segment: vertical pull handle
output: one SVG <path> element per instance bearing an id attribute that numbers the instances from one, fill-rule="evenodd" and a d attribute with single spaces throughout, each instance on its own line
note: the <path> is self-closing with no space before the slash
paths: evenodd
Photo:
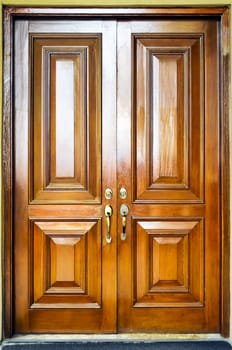
<path id="1" fill-rule="evenodd" d="M 111 234 L 111 217 L 113 213 L 113 210 L 111 206 L 110 205 L 106 205 L 105 208 L 105 212 L 107 228 L 106 242 L 109 243 L 111 243 L 112 239 Z"/>
<path id="2" fill-rule="evenodd" d="M 125 240 L 126 238 L 126 218 L 129 212 L 129 209 L 127 205 L 126 204 L 122 204 L 120 208 L 120 214 L 122 217 L 122 227 L 121 240 Z"/>

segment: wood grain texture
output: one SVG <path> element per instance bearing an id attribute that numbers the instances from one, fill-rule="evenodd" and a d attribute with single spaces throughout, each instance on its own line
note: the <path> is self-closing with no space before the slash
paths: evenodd
<path id="1" fill-rule="evenodd" d="M 47 0 L 49 1 L 40 0 L 37 8 L 35 0 L 27 0 L 28 8 L 22 5 L 26 5 L 25 0 L 17 0 L 17 2 L 20 7 L 15 6 L 14 0 L 5 0 L 5 4 L 12 5 L 8 8 L 10 13 L 16 15 L 20 15 L 24 14 L 38 16 L 38 15 L 49 16 L 53 15 L 58 16 L 71 16 L 75 15 L 79 17 L 89 17 L 90 15 L 108 17 L 108 16 L 121 17 L 121 16 L 125 17 L 129 15 L 135 17 L 139 15 L 148 16 L 152 14 L 154 16 L 166 16 L 170 14 L 178 16 L 179 15 L 186 15 L 186 7 L 180 8 L 174 7 L 169 7 L 165 8 L 161 6 L 154 7 L 153 0 L 147 0 L 142 5 L 152 5 L 148 8 L 142 8 L 141 3 L 133 0 L 118 0 L 114 5 L 112 0 L 110 1 L 110 7 L 105 5 L 109 5 L 109 3 L 104 0 L 96 0 L 93 4 L 93 0 L 89 0 L 82 2 L 84 0 L 79 0 L 78 3 L 74 0 L 69 0 L 64 3 L 64 0 Z M 206 15 L 222 15 L 225 10 L 225 6 L 205 7 L 204 6 L 196 7 L 197 4 L 193 0 L 188 3 L 196 6 L 193 8 L 188 8 L 188 14 L 197 15 L 197 14 Z M 214 0 L 205 0 L 205 4 L 213 5 L 212 4 L 218 5 L 218 2 Z M 112 8 L 112 6 L 119 6 L 120 4 L 125 5 L 123 8 Z M 183 5 L 187 5 L 183 0 L 179 0 Z M 171 5 L 174 1 L 170 1 L 167 5 Z M 89 4 L 93 6 L 86 8 L 85 6 Z M 82 7 L 75 8 L 79 3 Z M 53 5 L 56 7 L 49 8 L 47 7 Z M 130 3 L 130 7 L 128 9 L 128 3 Z M 64 8 L 65 5 L 70 7 Z M 168 0 L 164 0 L 165 4 Z M 29 7 L 30 5 L 34 5 L 33 7 Z M 46 4 L 46 8 L 42 6 Z M 62 4 L 62 8 L 58 7 Z"/>
<path id="2" fill-rule="evenodd" d="M 136 219 L 132 221 L 134 234 L 133 248 L 135 256 L 134 267 L 134 281 L 133 281 L 135 293 L 134 298 L 135 302 L 134 307 L 152 308 L 169 307 L 203 307 L 204 301 L 204 237 L 203 224 L 201 220 L 195 221 L 160 221 L 150 218 L 150 221 Z M 155 317 L 156 310 L 153 308 L 153 316 Z"/>
<path id="3" fill-rule="evenodd" d="M 31 123 L 35 128 L 31 131 L 30 148 L 32 162 L 30 178 L 31 184 L 31 201 L 46 202 L 50 201 L 59 203 L 63 202 L 99 202 L 101 195 L 101 142 L 99 142 L 101 133 L 101 79 L 96 78 L 101 75 L 100 38 L 97 34 L 87 35 L 88 34 L 71 35 L 66 38 L 62 35 L 34 34 L 31 38 L 31 48 L 33 87 L 31 100 L 33 113 Z M 56 96 L 59 91 L 57 84 L 57 65 L 60 62 L 72 64 L 72 76 L 68 78 L 73 80 L 72 92 L 65 96 Z M 69 106 L 70 112 L 62 110 L 67 97 L 73 105 Z M 68 127 L 67 113 L 72 113 L 72 126 Z M 64 121 L 59 127 L 59 113 Z M 64 76 L 62 80 L 62 90 L 65 85 Z M 65 175 L 69 168 L 69 177 Z"/>
<path id="4" fill-rule="evenodd" d="M 203 201 L 204 185 L 202 181 L 204 169 L 203 163 L 204 159 L 198 155 L 203 154 L 204 137 L 203 106 L 204 83 L 203 78 L 204 61 L 203 56 L 203 40 L 202 35 L 190 33 L 188 37 L 182 34 L 174 34 L 170 36 L 153 34 L 134 35 L 134 74 L 132 78 L 135 82 L 133 95 L 134 125 L 134 170 L 134 200 L 142 202 L 151 201 L 167 201 L 172 200 L 195 202 Z"/>
<path id="5" fill-rule="evenodd" d="M 222 114 L 221 129 L 221 154 L 222 160 L 221 173 L 222 189 L 221 187 L 222 223 L 221 227 L 222 237 L 222 272 L 221 277 L 222 313 L 221 317 L 222 327 L 222 335 L 229 338 L 229 334 L 230 304 L 231 306 L 230 297 L 230 290 L 228 281 L 230 280 L 230 264 L 229 260 L 230 254 L 230 209 L 229 205 L 230 201 L 230 194 L 228 190 L 230 187 L 230 175 L 229 166 L 230 162 L 229 158 L 230 154 L 229 143 L 229 100 L 228 91 L 229 83 L 229 74 L 226 72 L 230 71 L 229 66 L 230 57 L 229 50 L 230 45 L 229 42 L 229 20 L 230 16 L 228 8 L 222 17 L 222 49 L 223 53 L 221 58 L 222 62 L 222 77 L 221 82 L 222 100 L 223 98 L 221 109 Z"/>
<path id="6" fill-rule="evenodd" d="M 29 328 L 29 319 L 28 314 L 21 315 L 19 311 L 25 303 L 28 306 L 29 287 L 32 280 L 27 277 L 28 273 L 25 274 L 29 266 L 29 249 L 31 242 L 31 237 L 27 234 L 28 228 L 27 206 L 29 197 L 28 174 L 29 163 L 28 154 L 28 132 L 29 122 L 28 113 L 30 109 L 29 104 L 29 96 L 28 91 L 30 83 L 28 79 L 29 66 L 28 53 L 28 48 L 29 44 L 28 37 L 28 21 L 22 21 L 20 27 L 16 25 L 15 35 L 15 54 L 14 68 L 15 76 L 20 78 L 14 80 L 14 89 L 15 93 L 14 106 L 14 148 L 14 155 L 15 159 L 14 168 L 14 178 L 18 180 L 14 182 L 14 199 L 15 203 L 21 203 L 14 210 L 14 276 L 14 281 L 20 290 L 27 290 L 28 294 L 18 293 L 14 293 L 14 305 L 15 309 L 14 320 L 14 324 L 17 323 L 21 326 L 23 325 Z M 16 48 L 17 43 L 22 42 L 19 49 Z M 17 267 L 22 268 L 23 273 L 18 272 Z M 17 249 L 20 254 L 15 255 Z M 19 232 L 25 234 L 17 234 L 17 230 Z M 28 248 L 24 250 L 24 246 Z M 18 280 L 15 281 L 15 276 Z"/>
<path id="7" fill-rule="evenodd" d="M 152 159 L 153 169 L 153 183 L 160 177 L 163 178 L 165 177 L 172 178 L 178 177 L 178 155 L 183 156 L 177 146 L 178 141 L 182 141 L 182 135 L 177 135 L 177 112 L 180 108 L 177 104 L 177 93 L 184 90 L 181 86 L 177 86 L 177 78 L 178 72 L 177 61 L 179 57 L 164 55 L 159 56 L 154 55 L 152 67 L 153 75 L 152 84 L 153 96 L 152 100 L 153 118 L 153 123 L 154 127 L 152 131 L 153 139 L 153 155 Z M 156 130 L 159 130 L 158 136 L 156 139 Z M 158 103 L 155 105 L 155 100 Z"/>
<path id="8" fill-rule="evenodd" d="M 147 316 L 144 312 L 143 307 L 137 307 L 133 315 L 127 308 L 127 300 L 131 306 L 134 301 L 130 298 L 131 294 L 130 287 L 133 282 L 130 263 L 135 261 L 135 256 L 132 252 L 133 233 L 131 219 L 149 221 L 152 216 L 161 223 L 168 216 L 172 222 L 176 220 L 193 221 L 203 217 L 216 216 L 212 223 L 207 223 L 204 228 L 207 237 L 204 241 L 206 252 L 206 274 L 218 273 L 220 249 L 220 243 L 222 239 L 222 248 L 228 240 L 228 203 L 228 177 L 228 157 L 222 155 L 223 151 L 228 149 L 228 138 L 224 129 L 222 133 L 223 147 L 219 151 L 219 140 L 216 130 L 211 134 L 209 130 L 210 118 L 206 119 L 207 130 L 206 147 L 208 153 L 206 158 L 207 170 L 213 171 L 213 176 L 206 176 L 207 183 L 205 200 L 200 202 L 189 201 L 189 205 L 179 205 L 178 201 L 171 203 L 155 204 L 148 201 L 146 205 L 138 202 L 133 204 L 134 191 L 131 187 L 131 162 L 135 159 L 131 157 L 132 144 L 129 136 L 132 123 L 130 114 L 132 97 L 130 72 L 128 77 L 123 70 L 119 69 L 118 76 L 118 130 L 117 143 L 115 134 L 116 118 L 115 97 L 111 94 L 103 95 L 102 150 L 103 148 L 102 161 L 103 168 L 102 177 L 102 190 L 109 186 L 113 188 L 113 193 L 116 193 L 116 156 L 115 149 L 117 145 L 118 155 L 118 188 L 126 185 L 128 192 L 128 201 L 130 213 L 127 219 L 127 240 L 123 243 L 118 235 L 117 249 L 119 276 L 118 282 L 119 308 L 119 331 L 138 331 L 138 324 L 143 326 L 142 332 L 151 330 Z M 104 301 L 104 307 L 110 312 L 106 313 L 100 311 L 96 313 L 86 301 L 86 308 L 90 307 L 88 313 L 84 310 L 80 310 L 81 324 L 72 324 L 73 314 L 68 310 L 62 309 L 62 320 L 59 316 L 61 310 L 53 308 L 49 310 L 51 319 L 56 319 L 56 332 L 76 332 L 76 326 L 80 332 L 86 332 L 85 324 L 90 325 L 87 332 L 106 331 L 106 327 L 110 331 L 116 330 L 116 311 L 117 301 L 116 276 L 115 272 L 116 266 L 116 245 L 107 246 L 104 241 L 105 227 L 103 223 L 102 228 L 103 239 L 102 244 L 102 272 L 103 280 L 102 297 Z M 187 264 L 182 261 L 188 261 L 189 252 L 184 242 L 186 235 L 178 237 L 169 237 L 165 236 L 152 238 L 153 244 L 149 243 L 153 248 L 147 251 L 152 252 L 150 262 L 150 271 L 148 281 L 152 287 L 154 283 L 159 288 L 177 288 L 175 276 L 179 282 L 187 280 L 186 269 Z M 24 225 L 17 219 L 15 227 L 21 232 L 27 229 L 27 220 L 25 215 L 26 211 L 32 220 L 38 220 L 43 217 L 53 221 L 61 218 L 70 220 L 86 218 L 86 209 L 91 220 L 102 218 L 103 210 L 102 205 L 108 203 L 103 196 L 101 204 L 81 206 L 73 204 L 63 205 L 50 204 L 45 206 L 38 204 L 31 204 L 24 208 L 29 194 L 23 192 L 25 185 L 20 179 L 21 183 L 15 182 L 16 196 L 24 201 L 24 207 L 17 207 L 16 214 L 25 219 Z M 160 324 L 153 322 L 151 331 L 160 330 L 160 325 L 165 323 L 165 331 L 173 331 L 173 319 L 176 319 L 174 332 L 180 329 L 184 332 L 189 332 L 189 324 L 196 325 L 195 331 L 202 332 L 209 332 L 208 327 L 202 317 L 202 307 L 198 304 L 189 317 L 182 307 L 181 315 L 187 318 L 188 322 L 183 325 L 183 317 L 179 318 L 180 310 L 171 307 L 172 311 L 164 318 L 161 310 L 155 315 Z M 103 76 L 111 71 L 112 77 L 103 82 L 103 91 L 110 90 L 116 97 L 116 84 L 114 85 L 116 74 L 115 66 L 116 60 L 115 44 L 116 36 L 116 26 L 103 21 L 97 30 L 98 34 L 103 27 L 108 40 L 103 41 L 103 54 L 109 65 L 110 69 L 103 65 Z M 27 316 L 21 316 L 17 317 L 19 328 L 23 326 L 33 331 L 46 332 L 51 325 L 46 315 L 50 305 L 44 303 L 46 310 L 42 310 L 40 306 L 32 308 L 29 312 L 30 323 Z M 175 14 L 187 11 L 188 15 L 196 10 L 196 13 L 223 14 L 224 9 L 204 9 L 166 9 L 148 9 L 144 10 L 140 9 L 108 9 L 104 12 L 104 16 L 110 16 L 114 13 L 118 13 L 115 18 L 124 11 L 123 17 L 130 13 L 135 16 L 142 13 L 146 16 L 151 11 L 155 16 L 160 13 L 164 16 L 170 13 Z M 216 73 L 212 67 L 216 66 L 224 72 L 224 83 L 227 79 L 228 60 L 222 59 L 223 65 L 219 66 L 213 50 L 216 38 L 215 31 L 210 41 L 206 46 L 206 56 L 214 64 L 205 71 L 206 78 Z M 65 287 L 59 281 L 55 281 L 56 277 L 55 266 L 57 261 L 56 248 L 62 241 L 63 237 L 52 237 L 50 246 L 52 253 L 53 268 L 52 272 L 54 284 L 52 294 L 56 289 L 61 292 L 63 287 L 67 290 L 73 287 L 69 285 L 72 273 L 66 275 Z M 123 50 L 123 43 L 129 47 L 127 40 L 131 33 L 131 29 L 128 23 L 120 23 L 119 32 L 124 35 L 118 37 L 118 51 L 120 55 L 119 62 L 125 63 L 133 61 L 129 51 Z M 215 232 L 215 228 L 221 227 L 218 216 L 220 200 L 219 195 L 219 158 L 224 160 L 225 164 L 221 169 L 223 184 L 223 198 L 222 202 L 223 216 L 223 232 L 221 237 Z M 211 102 L 213 98 L 214 111 L 213 118 L 217 115 L 220 105 L 217 95 L 216 87 L 206 88 L 206 105 L 207 115 L 209 115 Z M 217 308 L 210 310 L 210 304 L 218 305 L 213 295 L 209 296 L 208 291 L 205 296 L 206 300 L 207 319 L 214 319 L 215 323 L 211 325 L 215 332 L 219 317 Z M 224 288 L 222 305 L 223 313 L 221 330 L 225 335 L 228 330 L 228 310 L 226 302 L 229 294 L 228 288 Z M 222 256 L 223 266 L 222 280 L 224 285 L 228 285 L 228 250 L 224 249 Z M 224 103 L 221 109 L 223 116 L 223 126 L 228 124 L 228 109 L 225 86 L 221 93 L 224 97 Z M 32 238 L 23 236 L 21 241 L 16 239 L 17 247 L 23 248 L 24 244 L 32 246 Z M 28 253 L 24 256 L 17 256 L 18 262 L 27 269 L 29 257 Z M 10 225 L 6 242 L 6 254 L 11 253 L 11 230 Z M 51 9 L 38 9 L 34 8 L 27 11 L 36 14 L 42 12 L 46 15 L 51 15 Z M 179 262 L 166 269 L 163 262 L 167 254 L 169 256 L 168 261 L 173 260 Z M 116 217 L 113 217 L 112 225 L 113 242 L 116 243 Z M 10 15 L 26 13 L 27 9 L 13 8 Z M 215 260 L 212 268 L 207 263 L 211 256 L 208 251 L 208 246 Z M 11 180 L 10 168 L 5 168 L 6 183 Z M 152 264 L 159 253 L 158 246 L 162 246 L 159 264 Z M 135 33 L 141 33 L 141 23 L 139 20 L 134 27 Z M 5 275 L 10 287 L 10 265 L 8 264 Z M 166 30 L 163 22 L 154 29 L 161 33 Z M 166 298 L 160 298 L 161 303 L 172 304 L 173 300 Z M 70 247 L 75 238 L 65 236 L 66 244 L 70 238 L 70 242 L 65 245 Z M 6 200 L 9 200 L 12 191 L 11 187 L 5 192 Z M 28 288 L 27 281 L 18 279 L 19 285 Z M 212 35 L 213 25 L 208 27 L 206 38 Z M 207 282 L 207 291 L 214 287 L 214 281 Z M 27 308 L 28 303 L 23 296 L 19 302 Z M 86 31 L 88 21 L 82 21 L 82 31 Z M 92 9 L 93 16 L 97 16 L 102 9 Z M 199 53 L 197 47 L 193 52 L 193 60 L 197 58 Z M 110 202 L 114 207 L 117 212 L 116 196 Z M 12 214 L 12 208 L 6 208 L 6 218 Z M 10 318 L 7 317 L 8 327 L 5 332 L 11 332 Z M 9 302 L 6 306 L 6 315 L 11 316 Z M 174 32 L 178 32 L 179 24 L 172 23 Z M 216 148 L 212 141 L 207 143 L 211 136 L 216 138 Z M 108 273 L 111 277 L 111 283 L 106 283 L 105 277 Z M 193 24 L 183 26 L 182 31 L 191 29 Z M 58 16 L 66 11 L 61 8 L 56 10 Z M 60 268 L 58 275 L 65 277 L 65 271 Z M 4 145 L 6 151 L 12 150 L 6 141 Z M 209 154 L 217 154 L 215 163 L 211 163 L 213 158 Z M 119 232 L 121 229 L 121 218 L 118 214 L 118 222 Z M 10 58 L 6 66 L 6 74 L 9 73 Z M 74 9 L 72 14 L 79 16 L 82 13 Z M 39 28 L 40 24 L 33 25 L 31 20 L 29 27 Z M 157 285 L 156 281 L 159 274 L 165 281 L 161 280 Z M 184 298 L 181 294 L 176 301 L 182 303 Z M 4 295 L 10 300 L 10 289 Z M 212 213 L 207 206 L 211 202 L 213 207 Z M 23 132 L 27 139 L 25 124 L 23 123 Z M 159 265 L 162 265 L 158 272 L 152 273 Z M 28 178 L 25 169 L 22 173 L 24 178 Z M 55 32 L 58 28 L 55 24 L 51 30 Z M 76 280 L 80 280 L 80 272 L 78 270 Z M 190 125 L 196 130 L 198 123 Z M 216 196 L 216 200 L 210 193 L 211 189 Z M 59 307 L 66 306 L 59 300 Z M 46 27 L 43 22 L 42 31 L 46 31 Z M 57 256 L 65 254 L 61 249 Z M 220 287 L 217 283 L 215 296 Z M 194 73 L 200 72 L 196 65 Z M 198 287 L 196 283 L 194 289 L 197 294 Z M 84 16 L 87 16 L 87 10 L 83 9 Z M 148 26 L 148 32 L 152 27 L 154 23 Z M 227 21 L 222 26 L 225 31 Z M 16 149 L 18 156 L 22 150 Z M 73 265 L 73 257 L 68 264 Z M 118 205 L 124 202 L 119 198 Z M 75 309 L 75 304 L 70 303 L 71 307 Z M 24 158 L 27 153 L 23 147 Z M 22 168 L 18 166 L 17 175 Z M 12 134 L 8 131 L 9 141 Z M 217 127 L 220 122 L 214 120 Z M 197 144 L 201 135 L 196 138 Z M 10 167 L 13 163 L 9 158 Z M 6 96 L 11 102 L 11 96 Z M 77 248 L 78 254 L 82 248 Z M 11 264 L 11 259 L 5 259 Z M 149 298 L 144 305 L 149 304 Z M 67 29 L 69 26 L 68 21 L 66 21 Z M 30 276 L 29 284 L 33 281 Z M 5 124 L 9 126 L 9 119 Z M 199 104 L 196 108 L 195 113 L 199 108 Z M 53 295 L 54 300 L 58 301 L 55 296 Z M 19 156 L 18 163 L 22 160 Z M 200 176 L 205 176 L 202 171 Z M 192 274 L 197 274 L 196 269 Z M 88 32 L 94 32 L 90 28 Z M 218 80 L 219 74 L 215 74 Z M 9 116 L 6 108 L 6 116 Z M 109 119 L 109 115 L 115 116 Z M 183 286 L 189 283 L 183 282 Z M 170 283 L 169 277 L 173 278 Z M 200 104 L 205 101 L 200 100 Z M 71 257 L 76 254 L 71 253 Z M 190 301 L 186 299 L 186 304 Z M 192 159 L 196 161 L 197 157 Z M 104 318 L 104 324 L 101 323 Z"/>
<path id="9" fill-rule="evenodd" d="M 3 337 L 11 336 L 13 324 L 12 305 L 13 291 L 12 282 L 13 284 L 12 249 L 13 223 L 13 207 L 12 200 L 13 186 L 12 182 L 13 174 L 13 161 L 12 157 L 13 153 L 12 144 L 12 131 L 13 125 L 12 104 L 13 78 L 11 54 L 13 50 L 12 33 L 12 18 L 7 11 L 4 11 L 4 44 L 3 48 L 4 52 L 4 86 L 2 106 L 3 111 L 2 130 L 2 135 L 4 135 L 2 143 L 2 167 L 3 171 L 2 176 L 3 190 L 2 188 L 3 203 L 2 226 L 4 234 L 3 243 L 4 250 L 6 253 L 3 257 L 4 262 L 3 281 L 3 327 Z"/>
<path id="10" fill-rule="evenodd" d="M 14 267 L 15 301 L 14 332 L 30 332 L 71 332 L 88 333 L 111 332 L 115 331 L 116 317 L 116 276 L 111 272 L 116 270 L 116 258 L 115 219 L 112 220 L 112 233 L 113 241 L 111 245 L 106 243 L 106 224 L 103 207 L 108 203 L 101 194 L 110 179 L 112 184 L 116 184 L 115 159 L 115 128 L 108 133 L 107 123 L 114 126 L 116 105 L 115 100 L 116 72 L 115 57 L 116 41 L 111 42 L 115 29 L 111 22 L 78 22 L 79 33 L 57 34 L 49 33 L 49 24 L 44 23 L 42 27 L 47 34 L 34 33 L 30 36 L 29 21 L 19 21 L 16 26 L 17 38 L 15 46 L 16 56 L 15 66 L 17 74 L 14 123 L 15 147 L 15 209 L 14 231 L 15 243 L 14 250 L 16 263 Z M 70 184 L 70 178 L 60 186 L 54 180 L 54 185 L 51 189 L 45 180 L 57 178 L 61 183 L 64 178 L 58 178 L 54 171 L 51 177 L 51 159 L 56 162 L 56 155 L 50 153 L 55 150 L 56 144 L 55 109 L 56 105 L 54 86 L 56 82 L 54 70 L 57 59 L 76 60 L 80 55 L 79 84 L 75 84 L 76 103 L 83 101 L 77 107 L 76 121 L 74 128 L 76 138 L 84 132 L 85 136 L 79 139 L 75 144 L 76 148 L 80 146 L 83 150 L 76 150 L 76 162 L 81 153 L 85 155 L 81 165 L 89 169 L 81 169 L 86 179 L 85 190 Z M 29 60 L 29 53 L 34 52 L 34 61 Z M 31 81 L 32 95 L 29 94 L 28 81 Z M 110 202 L 115 209 L 115 196 Z M 41 197 L 37 201 L 38 193 L 40 187 Z M 101 54 L 101 45 L 106 49 Z M 106 58 L 112 57 L 111 64 Z M 31 51 L 27 50 L 30 42 Z M 101 67 L 104 73 L 101 78 Z M 20 141 L 22 135 L 25 142 Z M 24 246 L 25 254 L 21 254 Z M 45 65 L 49 62 L 50 69 Z M 26 67 L 21 70 L 21 64 Z M 50 137 L 55 140 L 52 144 Z M 30 165 L 30 172 L 26 170 Z M 53 85 L 50 90 L 50 81 Z M 23 40 L 22 46 L 19 39 Z M 104 64 L 100 65 L 103 58 Z M 78 66 L 76 72 L 78 76 Z"/>
<path id="11" fill-rule="evenodd" d="M 219 53 L 215 49 L 217 45 L 217 21 L 183 20 L 177 21 L 136 21 L 120 23 L 118 32 L 119 80 L 119 102 L 118 145 L 118 154 L 119 184 L 129 189 L 132 175 L 132 202 L 130 206 L 130 214 L 127 218 L 127 241 L 119 243 L 120 250 L 119 267 L 119 330 L 123 332 L 176 331 L 180 328 L 183 332 L 203 330 L 207 332 L 220 331 L 219 281 L 220 277 L 220 224 L 218 220 L 220 196 L 218 192 L 220 188 L 219 164 L 220 144 L 218 137 L 219 109 Z M 179 77 L 179 83 L 175 82 L 175 74 L 171 78 L 177 90 L 176 95 L 165 85 L 166 81 L 162 77 L 163 96 L 167 96 L 167 113 L 170 113 L 169 106 L 173 104 L 168 95 L 178 96 L 178 87 L 182 93 L 183 100 L 177 102 L 177 118 L 182 118 L 182 127 L 178 124 L 177 133 L 172 135 L 179 139 L 181 134 L 183 149 L 187 147 L 186 158 L 181 164 L 187 164 L 186 176 L 190 185 L 180 187 L 176 184 L 161 184 L 161 188 L 151 183 L 150 157 L 152 146 L 150 127 L 150 119 L 153 94 L 150 81 L 149 50 L 157 57 L 162 54 L 162 59 L 167 61 L 167 55 L 174 63 L 176 55 L 186 55 Z M 200 222 L 190 230 L 186 243 L 178 244 L 183 238 L 181 227 L 176 229 L 175 235 L 170 228 L 165 230 L 163 226 L 151 229 L 136 227 L 135 222 L 148 222 L 165 221 L 168 216 L 170 221 Z M 125 74 L 123 68 L 127 61 L 132 62 L 133 69 Z M 160 137 L 162 147 L 168 147 L 165 141 L 165 129 Z M 185 280 L 180 293 L 180 280 Z M 215 79 L 214 84 L 210 81 L 213 75 Z M 128 136 L 132 128 L 131 141 Z M 133 118 L 129 119 L 131 109 Z M 155 284 L 150 283 L 154 278 Z M 175 203 L 179 203 L 178 210 Z"/>
<path id="12" fill-rule="evenodd" d="M 92 308 L 100 308 L 101 304 L 101 287 L 102 283 L 101 276 L 102 265 L 101 252 L 101 225 L 100 221 L 83 221 L 78 220 L 74 221 L 31 221 L 31 229 L 34 243 L 30 257 L 30 266 L 33 266 L 33 294 L 31 297 L 32 303 L 29 308 L 60 308 L 62 303 L 62 308 Z"/>

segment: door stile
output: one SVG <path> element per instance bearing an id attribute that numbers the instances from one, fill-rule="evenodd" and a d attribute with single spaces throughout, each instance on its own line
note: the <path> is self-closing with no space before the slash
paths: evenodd
<path id="1" fill-rule="evenodd" d="M 228 105 L 229 98 L 228 93 L 229 95 L 230 57 L 230 26 L 229 22 L 230 18 L 230 11 L 227 7 L 221 17 L 221 25 L 220 29 L 221 33 L 221 75 L 220 86 L 222 99 L 221 110 L 221 131 L 220 138 L 221 146 L 221 183 L 222 181 L 221 190 L 221 206 L 222 216 L 221 220 L 222 240 L 222 244 L 221 283 L 221 296 L 222 308 L 221 312 L 222 334 L 225 337 L 229 337 L 230 301 L 230 289 L 228 281 L 230 280 L 230 258 L 230 209 L 229 205 L 230 201 L 230 194 L 228 190 L 230 187 L 230 175 L 229 166 L 230 162 L 229 135 L 230 129 L 228 124 L 229 122 L 229 103 Z"/>
<path id="2" fill-rule="evenodd" d="M 110 324 L 110 326 L 106 333 L 117 333 L 117 164 L 116 141 L 117 120 L 116 109 L 117 109 L 116 102 L 117 97 L 116 92 L 117 79 L 116 74 L 116 21 L 103 21 L 102 25 L 104 29 L 103 35 L 106 38 L 103 41 L 102 51 L 103 55 L 102 62 L 102 82 L 103 86 L 102 103 L 103 112 L 102 117 L 102 137 L 103 157 L 102 176 L 103 180 L 102 187 L 102 196 L 103 212 L 106 205 L 111 205 L 113 210 L 111 231 L 112 239 L 111 243 L 106 243 L 106 217 L 103 218 L 103 262 L 104 260 L 102 274 L 108 275 L 103 286 L 103 306 L 106 310 L 104 317 L 104 322 Z M 105 192 L 109 187 L 112 191 L 112 199 L 106 199 Z M 104 325 L 102 331 L 104 331 Z"/>
<path id="3" fill-rule="evenodd" d="M 3 337 L 8 337 L 12 335 L 13 315 L 12 301 L 13 295 L 13 274 L 12 263 L 13 255 L 12 251 L 13 247 L 12 241 L 13 229 L 13 198 L 12 200 L 13 193 L 12 189 L 13 177 L 13 142 L 12 131 L 13 127 L 12 118 L 13 113 L 12 108 L 13 74 L 12 69 L 13 61 L 12 63 L 13 41 L 13 34 L 12 25 L 13 19 L 6 9 L 3 13 L 4 38 L 3 43 L 3 72 L 4 84 L 3 99 L 2 132 L 3 138 L 2 147 L 3 151 L 2 160 L 2 164 L 3 204 L 3 222 L 2 226 L 4 234 L 2 238 L 4 254 L 3 258 L 4 262 L 3 271 L 3 316 L 2 320 L 4 325 L 3 330 Z"/>
<path id="4" fill-rule="evenodd" d="M 23 270 L 27 270 L 29 266 L 29 248 L 24 251 L 24 247 L 28 247 L 30 246 L 28 234 L 20 235 L 15 235 L 15 226 L 21 232 L 27 233 L 28 229 L 28 219 L 27 206 L 29 198 L 28 175 L 29 164 L 28 163 L 28 151 L 29 137 L 28 128 L 29 122 L 28 118 L 29 94 L 28 95 L 29 87 L 29 81 L 28 77 L 29 73 L 29 66 L 28 49 L 29 45 L 28 30 L 28 21 L 24 21 L 19 24 L 15 23 L 15 54 L 14 75 L 19 78 L 15 80 L 15 85 L 14 122 L 14 179 L 20 178 L 21 184 L 14 183 L 14 203 L 20 202 L 21 204 L 14 210 L 14 279 L 16 275 L 17 280 L 14 280 L 14 285 L 20 288 L 20 289 L 29 291 L 30 280 L 28 280 L 26 274 L 18 275 L 15 270 L 15 266 L 20 266 Z M 19 324 L 24 323 L 26 328 L 29 328 L 29 316 L 27 312 L 22 319 L 18 312 L 18 305 L 28 308 L 28 293 L 20 293 L 18 294 L 14 294 L 14 303 L 15 317 L 14 322 Z M 23 45 L 19 47 L 16 46 L 22 41 Z M 24 253 L 16 255 L 17 250 Z M 15 117 L 17 113 L 17 119 Z"/>
<path id="5" fill-rule="evenodd" d="M 117 30 L 117 58 L 118 62 L 117 91 L 117 149 L 118 199 L 118 332 L 122 331 L 125 332 L 131 329 L 130 324 L 131 320 L 129 312 L 124 312 L 124 305 L 128 300 L 128 294 L 131 295 L 132 276 L 131 272 L 132 248 L 131 216 L 132 202 L 132 188 L 131 184 L 132 174 L 132 151 L 131 147 L 132 127 L 132 121 L 131 114 L 132 106 L 131 83 L 131 68 L 132 60 L 130 46 L 131 41 L 130 32 L 130 22 L 120 22 L 119 20 Z M 122 226 L 122 217 L 120 214 L 120 208 L 124 203 L 129 207 L 129 212 L 126 218 L 126 240 L 121 240 Z M 121 188 L 125 188 L 127 192 L 127 195 L 125 199 L 120 198 L 119 192 Z M 128 325 L 126 329 L 122 327 L 124 324 Z"/>
<path id="6" fill-rule="evenodd" d="M 222 235 L 221 226 L 221 209 L 220 198 L 221 194 L 220 181 L 220 165 L 220 113 L 220 79 L 220 60 L 219 49 L 220 43 L 218 39 L 217 41 L 219 26 L 216 31 L 212 25 L 208 24 L 206 33 L 208 40 L 205 46 L 205 54 L 208 61 L 205 68 L 206 81 L 210 82 L 213 76 L 213 83 L 208 83 L 205 87 L 205 138 L 206 142 L 205 147 L 205 246 L 206 252 L 205 258 L 206 262 L 210 259 L 212 264 L 206 264 L 205 279 L 205 294 L 209 289 L 210 291 L 206 300 L 206 312 L 207 318 L 215 329 L 219 326 L 219 330 L 221 330 L 220 317 L 220 311 L 213 305 L 220 305 L 220 298 L 221 282 L 220 278 L 221 274 L 220 270 L 221 266 L 221 253 L 220 251 Z M 215 43 L 217 43 L 217 55 L 215 55 Z"/>

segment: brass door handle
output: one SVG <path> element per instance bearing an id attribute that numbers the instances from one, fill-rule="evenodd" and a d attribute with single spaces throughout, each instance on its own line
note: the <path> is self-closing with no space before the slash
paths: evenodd
<path id="1" fill-rule="evenodd" d="M 111 206 L 110 205 L 106 205 L 105 208 L 105 212 L 107 228 L 106 242 L 109 243 L 111 243 L 112 239 L 111 234 L 111 219 L 110 219 L 113 213 L 113 210 Z"/>
<path id="2" fill-rule="evenodd" d="M 122 204 L 120 208 L 120 214 L 122 217 L 122 227 L 121 240 L 125 240 L 126 238 L 126 218 L 129 212 L 129 209 L 127 205 L 126 204 Z"/>

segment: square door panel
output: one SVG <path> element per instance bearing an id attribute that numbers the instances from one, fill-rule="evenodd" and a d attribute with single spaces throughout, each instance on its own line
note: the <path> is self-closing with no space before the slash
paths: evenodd
<path id="1" fill-rule="evenodd" d="M 134 231 L 135 235 L 134 242 L 134 275 L 133 279 L 134 283 L 134 307 L 202 307 L 204 303 L 204 230 L 203 220 L 199 219 L 169 221 L 152 219 L 144 220 L 134 219 Z"/>
<path id="2" fill-rule="evenodd" d="M 204 62 L 203 55 L 204 47 L 202 34 L 177 34 L 169 35 L 149 34 L 133 34 L 134 75 L 133 80 L 133 139 L 134 161 L 133 176 L 134 202 L 171 202 L 175 201 L 190 202 L 204 202 L 204 169 L 203 165 L 204 159 L 203 155 L 204 139 Z"/>
<path id="3" fill-rule="evenodd" d="M 72 34 L 63 36 L 62 34 L 32 34 L 30 38 L 31 56 L 31 70 L 32 84 L 30 120 L 31 125 L 30 150 L 30 177 L 31 187 L 30 199 L 32 203 L 92 203 L 100 202 L 101 196 L 101 69 L 101 36 L 97 34 Z"/>
<path id="4" fill-rule="evenodd" d="M 69 221 L 63 220 L 51 221 L 47 221 L 32 220 L 30 225 L 32 237 L 31 250 L 32 271 L 31 272 L 32 279 L 31 308 L 55 308 L 60 307 L 93 308 L 100 307 L 101 303 L 101 222 L 97 220 L 81 220 Z"/>

